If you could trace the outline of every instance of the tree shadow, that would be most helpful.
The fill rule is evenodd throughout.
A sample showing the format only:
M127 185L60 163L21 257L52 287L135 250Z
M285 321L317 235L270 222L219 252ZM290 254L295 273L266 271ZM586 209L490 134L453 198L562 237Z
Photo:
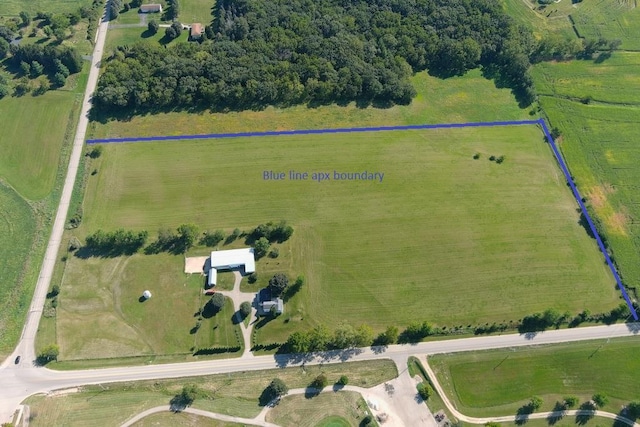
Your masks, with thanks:
M601 52L598 56L594 61L595 64L599 64L602 63L608 59L611 58L612 54L612 52L608 51L604 52Z
M146 39L151 37L155 35L156 34L148 29L145 29L141 34L141 38Z
M170 411L176 413L182 412L184 410L188 407L188 402L186 402L184 398L180 395L177 395L172 398L171 397L169 408L170 406Z
M527 423L531 414L533 413L533 408L529 402L518 409L516 413L515 422L516 425L523 425Z
M305 399L311 399L317 396L321 393L321 389L318 389L314 387L309 386L305 388L304 395Z
M557 401L553 409L549 414L546 419L548 424L552 426L559 422L566 414L566 409L564 403Z
M220 310L216 308L212 302L212 300L209 300L203 307L201 311L201 316L206 319L209 319L213 317L218 314Z
M596 409L591 401L588 401L581 404L578 411L576 415L575 423L578 425L583 425L587 424L590 420L594 418Z

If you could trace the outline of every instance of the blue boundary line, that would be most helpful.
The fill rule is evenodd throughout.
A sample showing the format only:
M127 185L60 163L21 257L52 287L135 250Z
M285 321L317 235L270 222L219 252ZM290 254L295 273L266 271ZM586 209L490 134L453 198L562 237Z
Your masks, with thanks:
M280 136L293 135L330 134L345 133L372 132L388 131L409 130L443 129L450 128L483 127L510 126L519 125L533 125L538 124L538 120L525 120L521 121L506 121L484 122L435 124L395 126L367 127L341 128L312 129L257 132L227 133L202 134L188 135L114 138L96 139L86 140L87 144L108 143L140 142L161 141L190 140L199 139L215 139L249 137Z
M526 125L540 125L554 153L556 159L561 168L577 202L589 225L590 229L596 240L599 248L603 255L629 308L634 320L639 321L638 315L629 297L618 273L607 251L583 202L581 196L551 135L544 119L540 118L536 120L477 122L394 126L314 129L279 131L228 133L164 136L93 139L87 140L87 144L139 142L186 140L274 136L326 134L391 131L406 130L421 130L478 127L492 127Z

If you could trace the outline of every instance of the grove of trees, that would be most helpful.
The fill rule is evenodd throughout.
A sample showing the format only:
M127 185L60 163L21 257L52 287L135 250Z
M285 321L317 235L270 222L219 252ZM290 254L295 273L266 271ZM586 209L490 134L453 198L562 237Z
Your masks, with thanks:
M525 105L533 99L532 81L528 73L529 59L535 48L535 42L529 32L516 26L503 10L499 2L488 0L427 0L408 2L399 0L351 1L319 0L219 0L212 26L205 32L215 39L201 43L181 43L168 47L138 44L117 53L107 61L95 95L95 109L106 114L116 113L125 108L131 112L199 107L217 110L262 108L268 105L291 105L308 102L321 103L357 100L362 103L408 104L416 93L409 80L413 72L428 70L432 74L444 77L462 74L479 66L485 67L505 85L512 87Z

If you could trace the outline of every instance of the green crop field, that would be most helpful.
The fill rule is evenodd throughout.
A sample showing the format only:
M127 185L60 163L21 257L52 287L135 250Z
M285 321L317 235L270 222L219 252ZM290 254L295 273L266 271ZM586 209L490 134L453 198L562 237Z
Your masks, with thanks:
M50 91L41 96L7 97L0 100L0 152L0 176L24 197L31 200L40 200L50 193L53 187L58 169L61 148L64 142L68 126L77 113L77 106L80 100L73 91Z
M640 49L640 14L640 10L634 0L596 0L581 2L571 15L575 23L576 28L581 37L596 39L603 37L607 39L619 39L623 42L620 47L623 49L634 50Z
M248 418L256 417L262 408L259 404L260 395L274 377L281 378L290 389L307 387L318 374L322 373L326 375L330 383L334 383L343 375L348 375L350 384L365 387L371 387L397 377L398 373L393 362L389 360L371 361L309 366L271 370L242 372L186 378L108 384L83 387L80 392L65 395L31 396L26 401L31 409L30 425L34 427L55 425L80 426L95 425L95 420L100 420L101 425L119 425L142 411L156 406L169 404L170 399L178 393L185 384L196 384L207 396L195 400L192 407L213 412Z
M21 331L39 269L50 222L58 197L65 168L59 167L68 159L70 143L79 112L80 97L86 83L86 70L71 78L63 89L48 92L42 96L4 97L0 102L0 190L0 245L4 261L0 270L0 298L2 305L0 312L0 358L11 351Z
M637 147L638 127L640 120L640 79L635 71L640 60L640 54L616 52L612 57L600 63L589 61L573 61L568 63L540 64L535 67L535 80L540 92L547 95L541 96L541 104L548 115L552 126L557 126L563 133L560 146L582 194L587 197L594 210L601 219L616 262L627 287L636 289L640 284L640 267L637 262L637 254L640 249L640 231L636 220L640 215L640 206L638 202L638 182L640 175L636 166L640 160L640 151ZM590 97L594 99L588 104L579 101ZM632 296L638 297L636 290Z
M638 71L640 64L640 54L627 52L615 52L611 57L601 62L597 60L579 60L564 62L545 62L535 65L532 71L538 93L543 96L553 96L587 102L586 98L590 96L589 102L605 104L636 106L640 106L640 75Z
M36 220L30 206L13 190L0 182L0 258L2 262L0 266L0 355L14 344L21 327L30 297L29 293L32 287L26 284L24 280L26 265L34 240L36 229Z
M0 3L0 16L17 16L22 11L28 11L33 17L38 11L60 13L76 12L80 7L91 5L91 0L2 0Z
M90 180L84 204L86 214L78 235L96 230L123 227L151 231L192 221L203 229L248 230L265 221L285 219L296 229L279 270L294 276L304 274L307 285L287 306L285 315L260 330L263 340L285 338L297 325L309 327L319 323L335 326L341 321L371 324L377 331L391 324L402 326L421 318L449 326L513 320L550 307L575 312L587 308L595 312L610 310L620 299L597 247L578 224L577 207L538 129L533 126L517 127L348 134L105 145L96 176ZM264 181L264 170L287 171L292 169L303 172L334 171L384 171L384 182ZM175 262L156 269L143 269L138 281L151 289L160 279L180 274L182 266ZM89 271L92 264L105 264L99 260L72 260L78 270ZM264 281L277 268L272 265L265 272L262 259L256 269ZM86 286L66 277L62 287L72 289ZM490 155L507 156L503 165L488 160ZM126 264L127 259L107 262ZM132 260L146 258L138 254Z
M305 106L298 106L284 109L269 107L263 111L250 111L223 113L202 112L198 113L177 112L136 116L126 121L91 122L88 138L108 138L130 136L178 135L224 132L237 132L321 128L415 124L455 122L530 119L529 111L519 109L509 89L496 89L494 83L482 77L479 70L474 70L461 77L455 77L444 80L432 77L425 73L417 73L412 80L418 94L410 105L387 108L359 108L353 103L346 106L329 105L312 108ZM140 34L140 28L130 32Z
M546 36L550 31L568 37L575 37L577 32L581 38L596 39L603 37L609 40L618 39L622 41L620 49L635 50L640 49L640 10L634 0L597 0L575 3L563 0L544 6L530 0L502 0L506 12L519 23L531 29L538 38Z
M609 398L609 402L602 410L618 413L622 406L640 395L640 361L636 355L639 346L636 338L605 340L528 348L519 348L435 356L428 359L445 391L460 412L470 416L499 416L513 414L534 395L542 396L544 403L540 411L550 411L557 401L568 395L577 395L582 403L589 400L594 393L605 393Z

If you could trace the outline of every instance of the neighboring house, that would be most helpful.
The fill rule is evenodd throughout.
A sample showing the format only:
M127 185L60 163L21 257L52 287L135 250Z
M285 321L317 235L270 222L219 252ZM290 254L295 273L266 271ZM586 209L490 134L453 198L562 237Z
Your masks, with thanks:
M208 262L205 266L205 271L208 271L207 285L209 288L216 285L218 270L229 270L238 268L242 269L244 274L249 274L255 272L255 265L254 248L245 248L243 249L239 249L220 251L212 251Z
M201 39L204 32L204 28L202 24L200 23L193 23L192 25L191 23L189 38L191 40L199 40Z
M269 289L265 288L258 292L256 299L256 304L257 312L258 316L268 316L273 314L272 310L278 315L283 313L284 309L284 301L280 298L273 298L270 293Z
M139 11L141 13L162 13L162 5L160 4L144 4L140 6Z

